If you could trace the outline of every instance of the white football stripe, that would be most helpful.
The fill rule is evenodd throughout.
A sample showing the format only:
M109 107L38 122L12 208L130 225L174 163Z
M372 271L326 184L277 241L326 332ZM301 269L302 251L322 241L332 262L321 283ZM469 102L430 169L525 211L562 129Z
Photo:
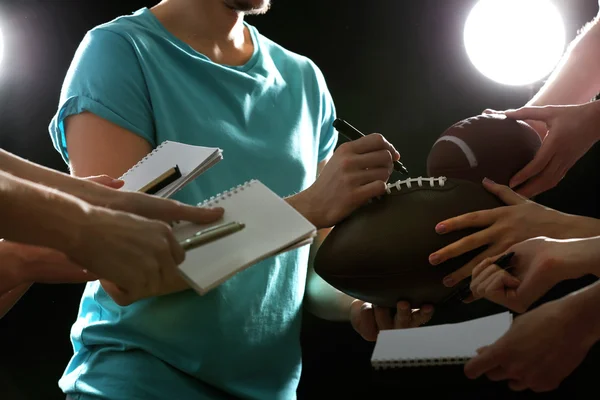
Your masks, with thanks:
M475 168L478 164L477 160L471 148L461 139L454 136L442 136L434 143L434 147L438 142L444 141L448 141L453 143L457 145L463 152L468 161L471 168Z

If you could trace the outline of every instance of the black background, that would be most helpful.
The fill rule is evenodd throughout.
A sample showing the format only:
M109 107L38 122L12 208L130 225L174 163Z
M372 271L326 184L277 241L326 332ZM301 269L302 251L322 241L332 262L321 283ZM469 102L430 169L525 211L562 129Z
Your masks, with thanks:
M520 106L530 98L532 87L514 88L494 83L480 74L467 59L462 40L463 24L475 0L381 0L371 1L317 0L291 1L275 0L271 11L266 15L247 19L264 34L287 48L312 58L323 71L337 106L338 114L365 132L381 132L400 150L403 161L413 176L425 174L425 161L429 148L439 134L456 121L477 114L485 108L503 109ZM4 58L0 64L0 147L44 165L63 171L68 170L50 142L47 126L56 110L61 85L76 48L87 30L112 18L154 5L154 1L2 0L0 4L0 27L5 41ZM361 340L348 325L321 321L307 315L303 337L305 356L304 376L299 392L303 398L315 398L326 392L350 398L368 398L422 394L437 385L451 398L472 394L479 398L505 398L509 396L504 383L467 382L459 369L405 371L381 382L368 366L372 345ZM71 355L69 331L77 310L82 287L74 285L36 285L0 323L0 397L10 399L63 399L56 383ZM598 148L594 147L570 172L557 188L539 197L539 202L566 212L598 217ZM596 0L554 0L565 20L568 41L572 40L581 26L593 18L599 8ZM584 365L564 384L561 396L578 397L588 369L593 380L593 367ZM588 363L598 358L589 356Z

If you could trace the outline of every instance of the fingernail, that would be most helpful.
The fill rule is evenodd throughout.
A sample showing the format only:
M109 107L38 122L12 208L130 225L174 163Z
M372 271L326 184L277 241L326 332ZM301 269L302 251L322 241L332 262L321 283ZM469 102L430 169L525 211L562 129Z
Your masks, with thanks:
M483 180L484 183L490 184L494 184L495 182L492 180L486 177Z
M399 305L399 308L402 310L407 310L409 308L409 304L405 302L401 302Z
M439 255L435 254L431 254L433 255L430 255L429 260L432 265L436 265L440 262L440 258Z
M432 313L433 309L433 307L429 305L427 305L422 307L423 312L427 313L429 313L427 314Z
M452 277L446 277L443 279L443 283L446 287L450 287L454 286L455 283Z
M442 234L446 232L446 225L444 224L438 224L435 229L437 233Z

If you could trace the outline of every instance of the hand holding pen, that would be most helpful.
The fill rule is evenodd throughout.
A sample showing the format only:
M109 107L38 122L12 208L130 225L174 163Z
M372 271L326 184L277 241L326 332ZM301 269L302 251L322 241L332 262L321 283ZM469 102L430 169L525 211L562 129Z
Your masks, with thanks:
M364 134L344 120L339 118L333 122L333 127L341 134L349 140L357 140L365 136ZM394 163L394 170L408 175L408 171L402 163L397 159Z

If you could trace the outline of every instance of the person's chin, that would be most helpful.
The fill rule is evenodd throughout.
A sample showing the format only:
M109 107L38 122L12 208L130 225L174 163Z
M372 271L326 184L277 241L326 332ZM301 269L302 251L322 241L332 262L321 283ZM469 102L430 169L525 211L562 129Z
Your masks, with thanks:
M251 15L264 14L269 10L271 1L269 0L224 0L225 4L230 8L235 11L242 12L246 14Z

